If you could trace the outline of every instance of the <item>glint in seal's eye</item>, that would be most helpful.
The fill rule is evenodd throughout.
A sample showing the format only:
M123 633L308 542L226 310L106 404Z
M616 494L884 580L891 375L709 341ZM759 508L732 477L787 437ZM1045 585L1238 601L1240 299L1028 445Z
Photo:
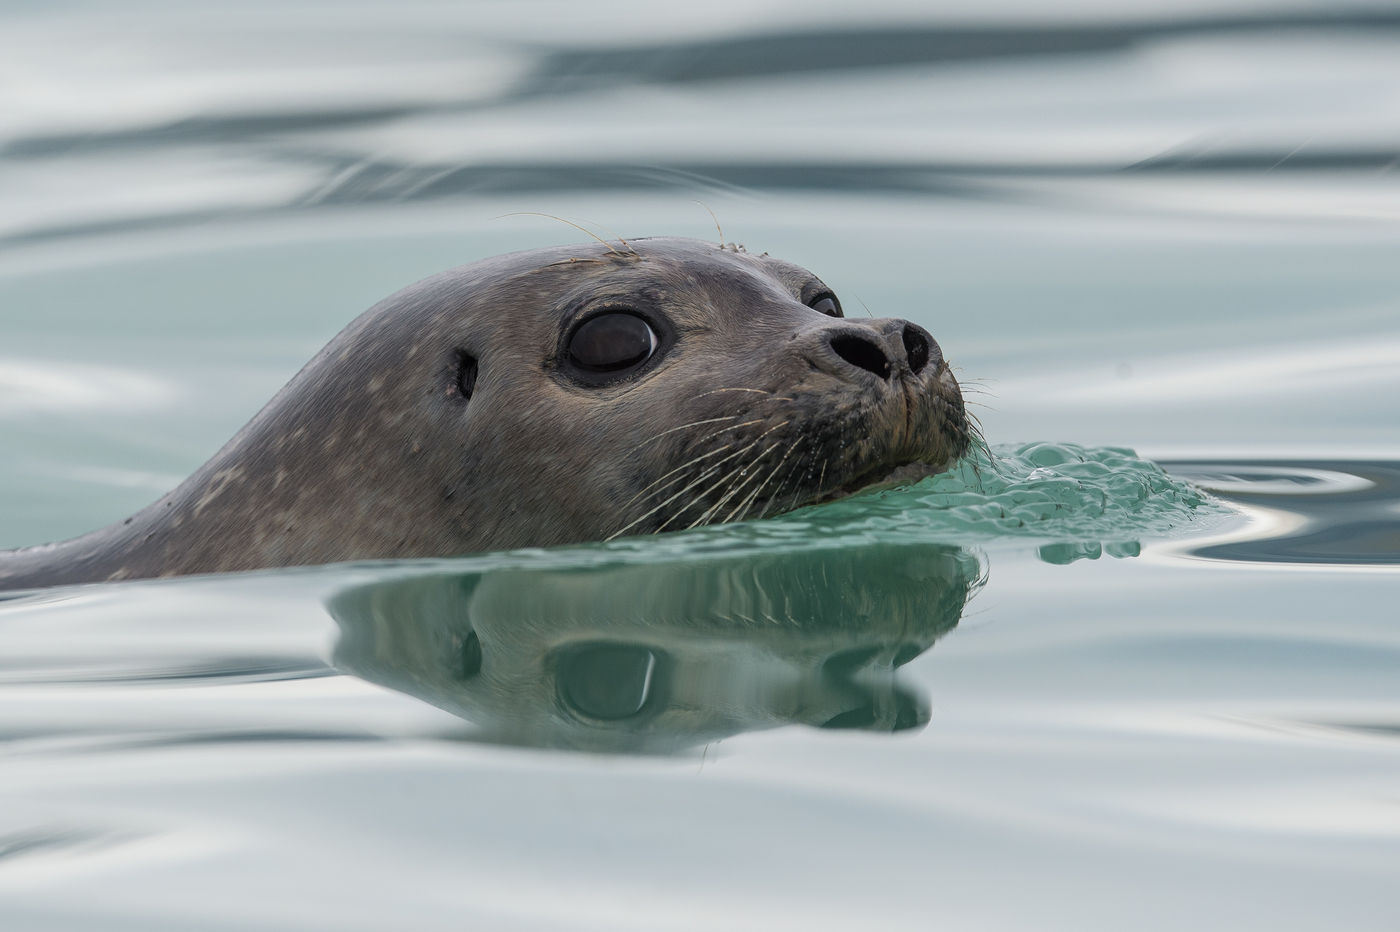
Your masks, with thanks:
M646 362L658 348L660 341L655 331L644 319L628 311L610 311L593 316L578 326L569 338L567 352L570 361L581 370L594 373L618 373Z
M829 292L824 292L818 294L808 301L808 306L817 311L828 316L839 318L844 317L840 304L835 295Z

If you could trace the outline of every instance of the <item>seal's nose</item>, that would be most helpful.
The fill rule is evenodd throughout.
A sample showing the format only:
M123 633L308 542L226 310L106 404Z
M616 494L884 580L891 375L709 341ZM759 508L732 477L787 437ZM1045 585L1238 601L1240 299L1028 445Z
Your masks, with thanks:
M926 330L911 323L906 323L901 334L903 346L910 370L916 375L932 362L936 370L942 361L941 348Z
M830 336L827 341L834 353L851 366L872 373L882 380L889 378L897 360L902 356L910 372L918 374L932 363L937 367L942 361L941 349L928 332L914 324L902 321L889 321L896 325L877 333L861 333L847 330Z
M831 337L829 343L836 354L851 365L872 373L882 379L888 378L891 370L890 362L881 346L873 340L861 335L847 332Z

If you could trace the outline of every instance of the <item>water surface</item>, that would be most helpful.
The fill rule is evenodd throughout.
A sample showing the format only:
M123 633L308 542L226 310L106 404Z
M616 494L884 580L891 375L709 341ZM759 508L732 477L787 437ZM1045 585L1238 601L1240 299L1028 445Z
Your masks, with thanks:
M292 7L1 6L0 198L0 547L77 535L140 509L199 465L351 317L403 284L461 261L579 238L573 228L518 211L545 211L623 234L719 235L812 268L854 313L905 317L931 330L967 385L993 450L948 476L759 523L555 550L83 587L0 596L0 918L7 929L849 928L854 927L1395 929L1400 858L1400 264L1399 18L1387 5L1078 3L1058 7L810 6L799 23L783 5L719 3L652 16L565 4Z

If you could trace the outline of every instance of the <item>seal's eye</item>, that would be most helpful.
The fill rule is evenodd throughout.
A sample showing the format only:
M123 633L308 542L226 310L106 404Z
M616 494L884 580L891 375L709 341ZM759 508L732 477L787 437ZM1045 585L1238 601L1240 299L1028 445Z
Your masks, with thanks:
M570 360L581 369L591 372L609 373L616 372L636 366L650 358L660 344L656 333L646 321L632 313L618 311L600 314L590 318L577 327L569 339L567 350Z
M843 314L840 304L835 295L829 292L824 292L818 294L808 301L808 306L821 313L832 317L841 318Z

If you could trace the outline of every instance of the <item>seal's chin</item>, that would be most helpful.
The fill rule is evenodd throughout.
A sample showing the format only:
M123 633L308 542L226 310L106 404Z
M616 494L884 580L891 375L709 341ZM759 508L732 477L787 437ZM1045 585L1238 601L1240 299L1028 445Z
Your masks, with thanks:
M809 505L822 504L846 498L859 492L874 491L911 484L946 470L948 463L938 465L925 462L912 462L893 466L887 466L868 472L825 494L805 504Z

